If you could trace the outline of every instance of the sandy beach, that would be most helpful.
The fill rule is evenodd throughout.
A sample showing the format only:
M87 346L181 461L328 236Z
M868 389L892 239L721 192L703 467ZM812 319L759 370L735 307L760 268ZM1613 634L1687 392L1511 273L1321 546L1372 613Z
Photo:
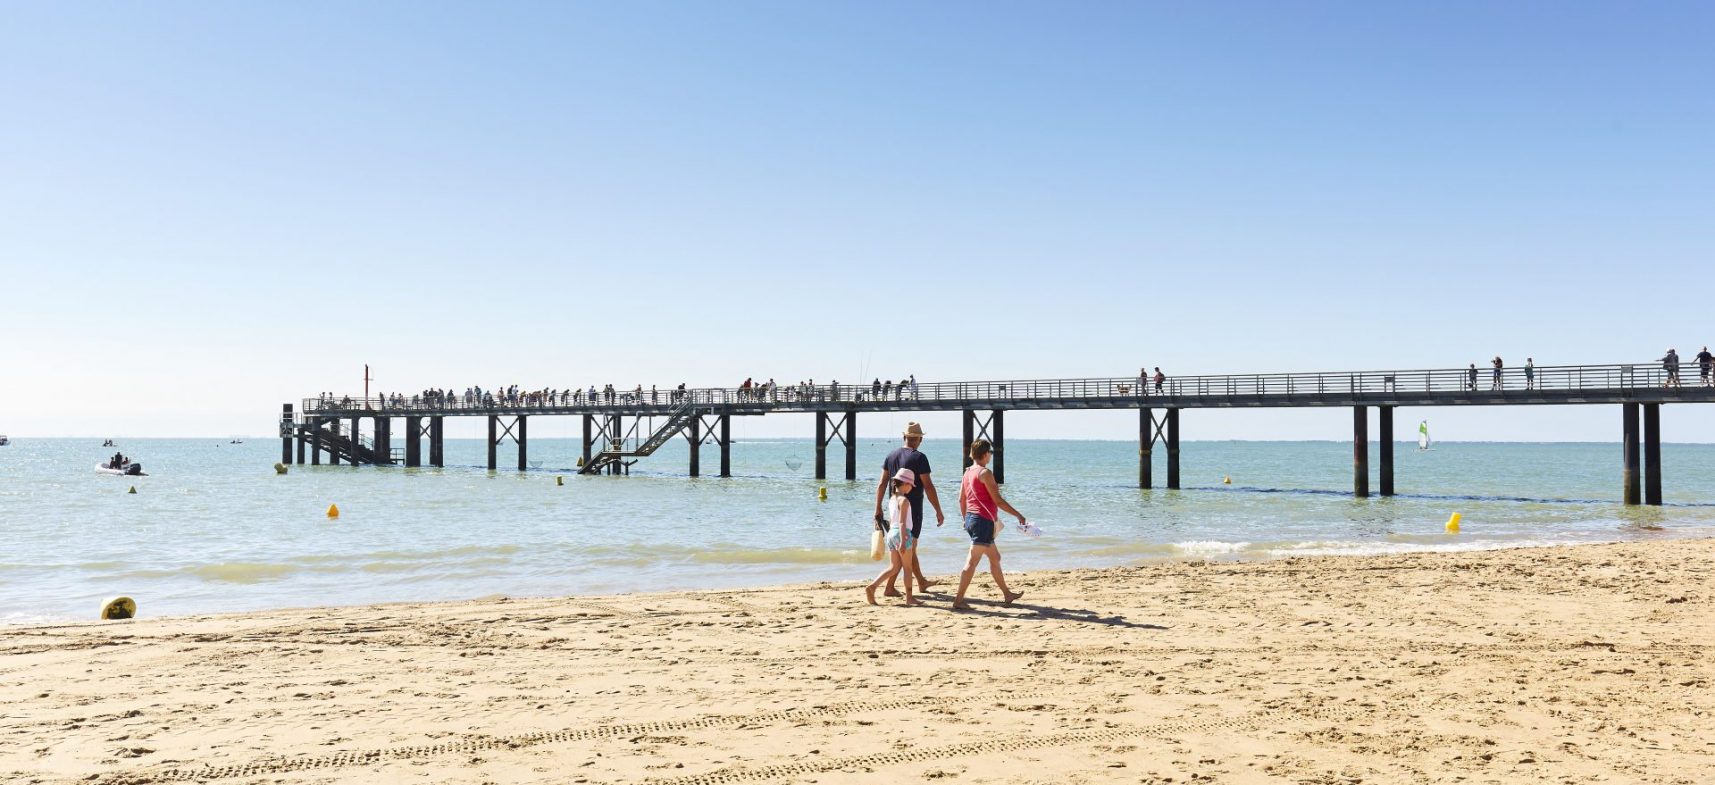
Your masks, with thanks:
M998 606L985 577L973 591L977 612L951 613L945 594L921 608L864 605L859 582L752 590L377 606L0 629L0 780L10 783L138 783L169 782L732 783L889 781L1135 783L1702 782L1715 767L1715 625L1715 540L1239 563L1188 563L1022 574L1012 579L1027 595L1013 607Z

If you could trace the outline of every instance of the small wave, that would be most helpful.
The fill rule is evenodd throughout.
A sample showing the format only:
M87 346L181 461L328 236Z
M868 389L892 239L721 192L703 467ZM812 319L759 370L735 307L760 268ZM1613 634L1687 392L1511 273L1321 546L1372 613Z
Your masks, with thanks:
M252 584L276 580L299 570L291 564L251 562L228 562L191 567L186 572L193 576L207 581L246 584Z
M689 558L694 562L716 564L833 564L864 562L869 560L867 551L860 554L857 550L846 550L802 548L766 549L714 549L694 552Z
M1229 555L1246 552L1251 546L1251 542L1231 542L1211 540L1207 541L1191 541L1175 543L1170 546L1178 553L1190 557L1208 557Z
M1469 542L1353 542L1346 541L1324 542L1306 542L1272 547L1264 551L1265 555L1276 558L1322 556L1363 556L1436 552L1465 552L1520 548L1539 548L1575 544L1607 543L1618 541L1613 539L1602 539L1563 541L1529 539L1525 540L1492 540Z

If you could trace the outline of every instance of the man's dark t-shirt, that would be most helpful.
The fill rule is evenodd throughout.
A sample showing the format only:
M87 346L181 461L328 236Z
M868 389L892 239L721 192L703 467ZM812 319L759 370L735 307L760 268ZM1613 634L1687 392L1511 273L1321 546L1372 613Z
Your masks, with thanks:
M930 464L926 456L918 450L906 447L901 447L890 452L884 461L883 472L889 480L887 493L891 493L891 479L901 467L912 470L919 479L907 497L912 510L913 524L913 538L920 534L924 518L923 513L924 492L921 477L931 472Z

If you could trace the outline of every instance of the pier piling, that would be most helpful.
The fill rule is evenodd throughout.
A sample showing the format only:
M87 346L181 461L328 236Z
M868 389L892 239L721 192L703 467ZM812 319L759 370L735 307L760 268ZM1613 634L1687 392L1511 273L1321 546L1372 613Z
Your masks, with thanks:
M487 446L486 450L487 464L487 471L497 471L497 436L499 417L490 414L487 418Z
M1659 506L1663 503L1662 494L1662 480L1660 422L1660 404L1642 404L1643 424L1644 504Z
M1139 487L1147 489L1152 487L1152 463L1153 445L1155 441L1156 430L1151 407L1141 407L1139 413Z
M444 468L444 422L442 416L437 415L429 418L430 422L429 430L430 440L430 463L435 467Z
M1394 485L1394 449L1393 420L1394 406L1378 406L1379 446L1379 460L1380 496L1385 497L1395 496Z
M1369 494L1368 439L1368 414L1366 405L1353 406L1353 415L1354 497L1359 498L1367 498Z
M1167 424L1166 441L1168 463L1167 472L1167 487L1172 490L1181 488L1180 479L1180 453L1179 416L1180 410L1176 408L1167 408L1166 413Z
M730 459L731 455L731 414L720 414L719 419L720 477L725 478L731 477Z
M281 464L292 464L292 436L294 427L293 404L283 404L279 430L282 440L282 453Z
M513 436L517 449L517 470L522 472L527 470L527 417L522 414L515 418Z
M827 418L825 413L818 411L815 415L816 420L815 431L815 443L814 478L818 480L826 480L826 449L828 440L827 433Z
M1624 505L1638 505L1641 501L1639 426L1639 403L1623 403L1622 408L1622 427Z
M404 460L404 465L408 468L419 467L421 463L421 439L423 427L423 418L419 417L404 417L406 428L406 440Z
M690 445L689 468L689 477L700 477L700 454L703 441L701 417L694 417L688 425L689 430L687 436Z

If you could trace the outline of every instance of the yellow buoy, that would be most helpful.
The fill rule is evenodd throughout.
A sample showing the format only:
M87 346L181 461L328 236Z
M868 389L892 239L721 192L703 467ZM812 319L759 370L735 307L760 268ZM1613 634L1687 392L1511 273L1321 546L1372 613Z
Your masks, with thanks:
M103 620L109 620L130 619L135 617L137 607L135 601L128 597L120 596L107 600L102 606L99 618Z
M136 488L133 484L128 490L128 494L136 494L138 493Z
M818 497L820 501L826 501L828 497L827 487L821 487L818 493Z
M340 515L340 511L336 504L330 504L326 514L328 518L338 518Z
M1230 476L1225 476L1223 479L1223 484L1231 485L1232 481Z
M1445 525L1445 531L1450 534L1455 534L1460 532L1460 522L1462 518L1461 513L1453 513Z
M556 476L556 486L563 486L563 476Z
M274 469L278 475L285 475L288 471L287 467L282 463L277 462L274 466Z

